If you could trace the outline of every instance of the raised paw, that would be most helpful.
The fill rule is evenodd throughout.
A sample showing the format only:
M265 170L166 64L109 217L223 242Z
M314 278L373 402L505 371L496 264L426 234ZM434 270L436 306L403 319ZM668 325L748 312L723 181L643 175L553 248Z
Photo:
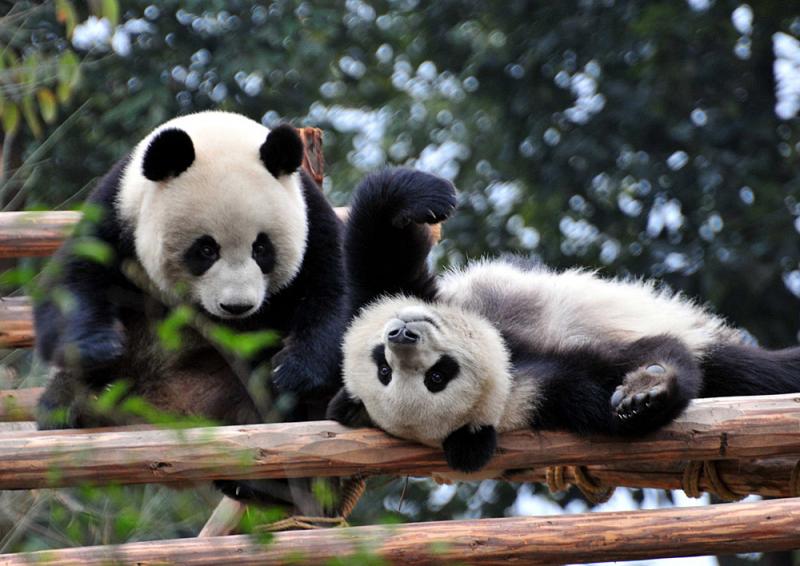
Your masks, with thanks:
M613 417L619 431L624 433L643 434L651 431L663 425L675 416L674 408L678 402L678 376L673 368L665 364L655 363L642 367L627 374L611 396L610 403Z
M456 191L454 185L449 181L437 176L420 171L408 169L403 169L396 171L391 183L400 188L411 197L406 207L394 217L393 224L398 227L404 227L411 223L426 224L438 223L447 219L454 213L456 206Z

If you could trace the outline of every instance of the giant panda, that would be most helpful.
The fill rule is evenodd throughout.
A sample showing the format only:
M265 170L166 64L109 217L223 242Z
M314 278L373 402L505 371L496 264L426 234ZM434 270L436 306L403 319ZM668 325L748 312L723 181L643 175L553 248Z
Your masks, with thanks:
M343 387L329 405L328 416L350 426L375 425L394 435L443 448L449 467L467 473L483 468L495 451L497 433L524 428L569 430L581 434L644 435L678 417L692 398L800 392L800 347L770 352L747 343L746 335L682 295L671 293L652 282L601 278L594 272L576 269L559 272L519 258L485 259L436 277L425 264L430 245L424 223L450 215L444 208L429 216L416 214L419 200L430 202L438 198L409 185L407 194L389 194L380 179L366 179L356 197L371 204L372 225L363 226L358 238L374 244L348 248L351 284L361 288L363 308L350 325L344 338ZM439 200L452 196L453 188L445 183L428 183L425 190L440 190ZM383 255L381 245L390 247L392 255Z
M89 427L131 423L131 416L117 410L98 412L91 401L116 380L127 380L129 396L139 396L157 409L181 415L198 415L227 425L264 422L246 386L249 369L272 357L274 393L292 396L296 408L285 418L299 419L322 416L325 403L340 385L340 340L349 315L340 221L318 187L300 168L304 143L289 124L270 129L239 114L210 111L177 117L157 127L102 178L87 200L96 221L84 221L55 255L39 292L44 297L34 308L37 352L50 367L51 379L39 402L39 428ZM187 301L212 324L235 331L278 330L283 336L281 344L250 360L236 360L190 328L184 329L179 349L163 348L157 326L168 314L169 298ZM111 251L108 258L88 257L86 244ZM142 273L145 281L132 281L126 274Z

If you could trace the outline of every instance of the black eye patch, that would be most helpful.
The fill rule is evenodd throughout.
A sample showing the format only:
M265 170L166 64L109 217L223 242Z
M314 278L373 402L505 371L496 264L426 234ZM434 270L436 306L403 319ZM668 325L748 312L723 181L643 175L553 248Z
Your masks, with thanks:
M258 265L262 273L266 274L271 272L274 268L275 264L275 250L269 237L264 233L259 233L252 245L252 256Z
M458 362L450 356L445 354L439 358L437 362L427 370L425 374L424 383L429 392L436 393L444 390L450 381L458 376L460 369Z
M391 382L392 376L392 369L389 365L385 357L385 346L382 344L378 344L372 351L372 358L377 367L377 376L380 382L385 386Z
M189 272L195 276L199 276L206 272L219 258L220 245L210 235L205 235L196 239L184 253L183 260Z

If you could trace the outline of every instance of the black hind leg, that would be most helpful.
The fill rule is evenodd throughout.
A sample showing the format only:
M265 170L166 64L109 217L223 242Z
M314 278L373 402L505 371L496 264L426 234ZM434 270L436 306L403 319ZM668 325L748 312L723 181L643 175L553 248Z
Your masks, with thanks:
M610 404L616 431L621 434L643 434L654 430L668 423L679 415L692 399L699 396L702 385L702 374L698 364L685 344L671 336L657 336L638 340L626 348L622 355L631 369L625 373L624 377L611 396Z

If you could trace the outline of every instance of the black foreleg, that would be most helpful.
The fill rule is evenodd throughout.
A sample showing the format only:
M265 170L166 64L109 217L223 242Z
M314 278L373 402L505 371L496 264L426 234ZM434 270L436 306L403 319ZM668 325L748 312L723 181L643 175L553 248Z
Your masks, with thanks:
M690 400L698 396L702 382L699 366L684 343L670 336L657 336L646 338L605 351L589 348L576 348L571 351L514 361L516 379L535 379L539 385L541 402L534 412L533 426L544 428L564 428L581 434L596 433L634 435L648 433L671 421L684 410Z
M444 221L454 212L456 203L455 189L450 182L424 172L407 169L386 169L366 177L355 191L346 228L345 241L346 262L352 288L354 308L359 308L381 295L403 293L426 299L432 299L436 292L435 280L427 265L427 256L433 244L430 230L424 225Z

